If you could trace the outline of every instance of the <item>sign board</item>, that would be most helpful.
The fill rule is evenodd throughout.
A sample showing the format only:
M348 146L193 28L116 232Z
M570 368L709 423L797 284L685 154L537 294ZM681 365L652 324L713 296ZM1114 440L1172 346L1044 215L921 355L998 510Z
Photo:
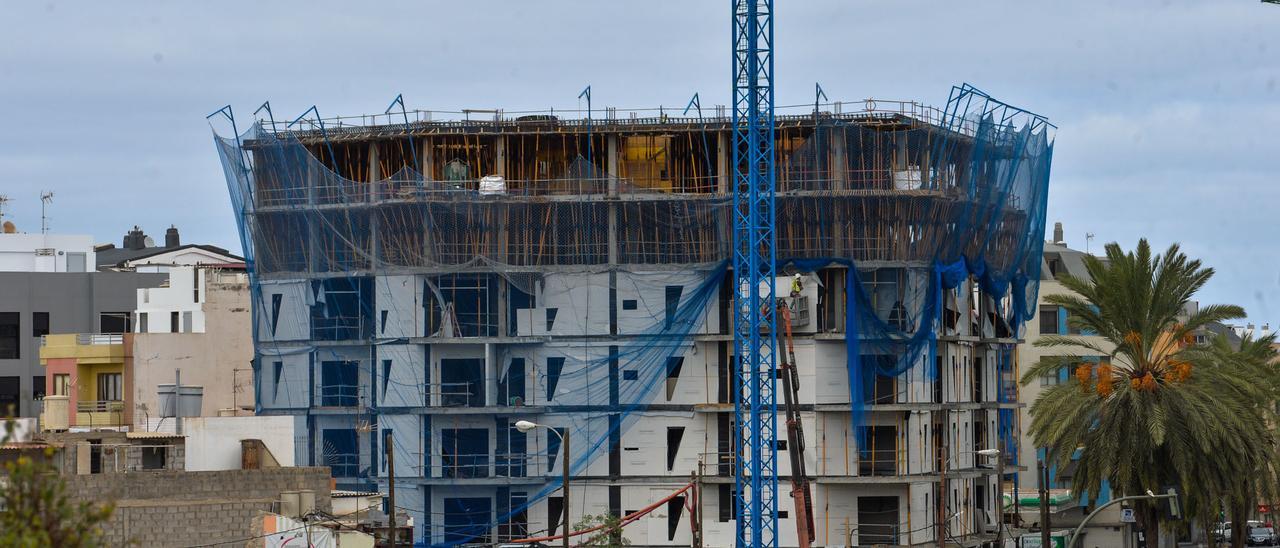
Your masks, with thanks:
M1025 534L1019 538L1018 548L1043 548L1041 540L1041 535L1038 533ZM1056 531L1051 533L1050 541L1051 543L1051 548L1065 548L1069 533L1065 531Z
M1121 514L1120 521L1124 523L1136 523L1135 510L1132 508L1121 508Z

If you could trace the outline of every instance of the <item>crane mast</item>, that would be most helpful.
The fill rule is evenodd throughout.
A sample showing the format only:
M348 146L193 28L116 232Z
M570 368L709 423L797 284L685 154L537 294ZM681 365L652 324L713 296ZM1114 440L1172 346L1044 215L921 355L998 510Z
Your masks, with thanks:
M733 0L733 50L733 203L734 341L737 364L735 374L738 390L735 406L735 470L736 542L739 547L777 547L777 435L776 367L775 250L775 176L772 0Z

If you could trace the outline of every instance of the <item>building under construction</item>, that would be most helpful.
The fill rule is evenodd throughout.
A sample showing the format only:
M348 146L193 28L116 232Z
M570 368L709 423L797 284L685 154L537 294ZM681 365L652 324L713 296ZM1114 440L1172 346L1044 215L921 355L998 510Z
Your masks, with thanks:
M305 130L264 120L240 136L217 139L252 275L258 413L294 415L299 423L298 462L329 466L340 488L387 488L388 457L394 461L396 505L413 518L414 541L428 545L483 544L549 536L562 530L562 467L570 466L569 521L605 514L625 516L621 534L638 546L733 545L736 365L733 342L731 121L723 116L581 116L484 114L485 119L434 121L424 111L349 120L313 120ZM779 324L779 345L792 344L796 401L778 404L780 424L793 412L803 439L778 439L780 483L807 480L815 546L937 544L942 538L972 541L995 536L1002 506L996 461L975 451L1000 448L1011 479L1017 466L1015 342L1036 301L1053 130L1045 120L965 86L955 88L943 110L896 102L833 104L775 119L777 292L791 330ZM793 498L778 501L780 546L798 545ZM517 420L543 426L526 432L514 427ZM562 433L570 440L567 460L561 452Z

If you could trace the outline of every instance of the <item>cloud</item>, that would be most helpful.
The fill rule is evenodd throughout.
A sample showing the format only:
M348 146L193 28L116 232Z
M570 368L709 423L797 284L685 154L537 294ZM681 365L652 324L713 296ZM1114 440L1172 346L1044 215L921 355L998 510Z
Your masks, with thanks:
M39 190L56 190L52 227L114 242L135 223L154 233L178 223L185 239L239 248L224 181L204 115L229 102L244 121L263 100L271 100L278 119L292 118L314 104L326 115L377 113L399 92L411 108L577 108L577 92L590 83L596 106L681 108L698 91L706 108L728 103L730 50L727 5L717 2L594 2L581 0L432 2L398 1L360 4L326 0L313 2L132 3L130 7L86 1L5 5L7 27L0 37L0 98L7 126L0 134L0 192L13 198L10 209L20 227L39 226ZM869 97L943 103L952 84L970 82L1006 101L1045 114L1059 125L1049 213L1074 235L1089 230L1103 240L1131 242L1144 235L1163 242L1179 240L1222 272L1206 293L1217 300L1247 304L1258 291L1275 303L1280 249L1268 235L1280 150L1274 127L1280 127L1280 8L1255 2L1094 1L1045 3L815 0L777 4L776 72L780 104L810 103L816 80L833 100L856 102Z

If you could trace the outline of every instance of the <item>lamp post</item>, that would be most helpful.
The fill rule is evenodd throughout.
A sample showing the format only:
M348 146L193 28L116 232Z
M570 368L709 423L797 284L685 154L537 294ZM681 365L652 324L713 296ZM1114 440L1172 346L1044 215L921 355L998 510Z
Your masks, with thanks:
M570 470L569 433L567 428L563 434L554 428L521 419L514 424L515 428L521 432L528 432L540 427L545 428L549 431L556 434L561 441L562 451L562 468L563 472L562 489L562 517L564 532L562 539L564 548L570 548L569 495Z

